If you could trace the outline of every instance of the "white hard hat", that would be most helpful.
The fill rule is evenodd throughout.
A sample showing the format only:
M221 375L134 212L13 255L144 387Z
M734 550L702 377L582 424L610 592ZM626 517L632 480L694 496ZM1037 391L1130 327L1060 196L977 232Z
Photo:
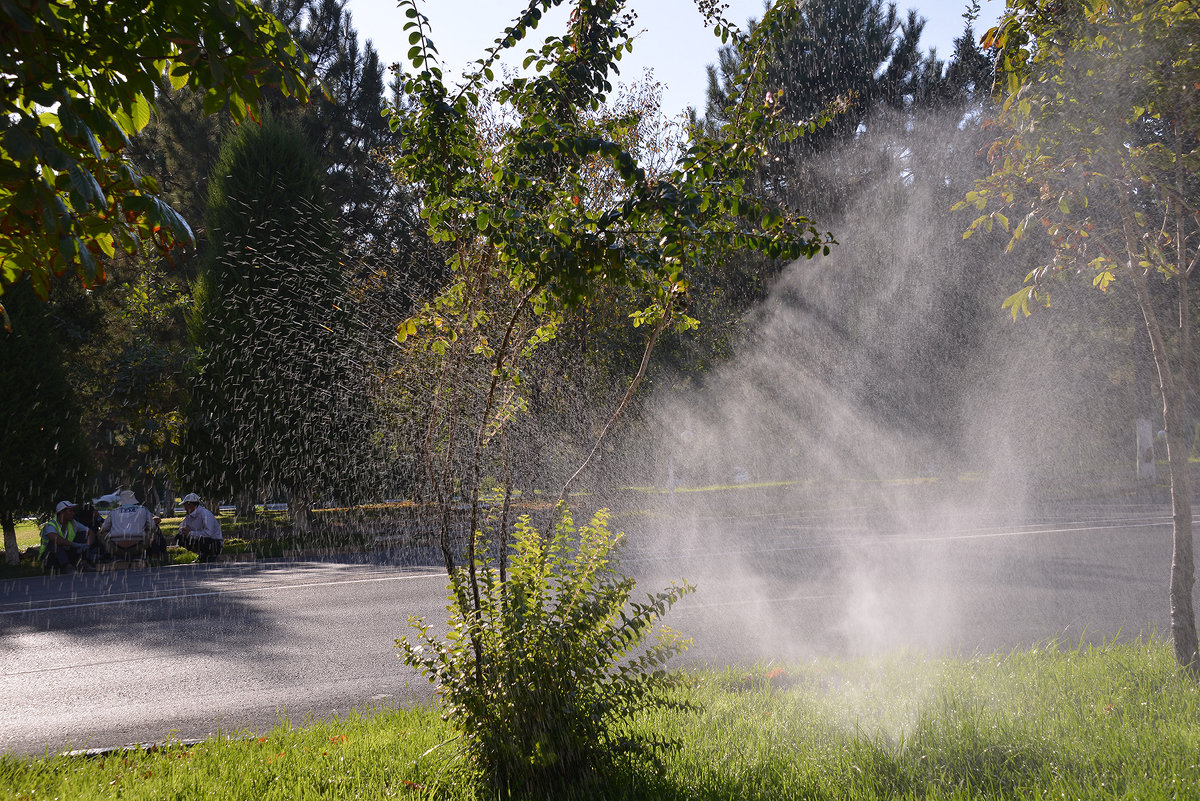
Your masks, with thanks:
M201 501L200 497L195 493L190 493L182 498L182 503L200 503Z
M76 507L76 504L66 500L64 500L59 502L56 506L55 510L56 514L62 512L63 510Z

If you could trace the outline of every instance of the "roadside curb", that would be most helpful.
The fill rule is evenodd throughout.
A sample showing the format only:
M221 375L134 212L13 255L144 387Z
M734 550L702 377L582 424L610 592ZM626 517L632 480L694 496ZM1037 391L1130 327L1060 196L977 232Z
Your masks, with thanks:
M207 742L207 738L196 738L198 739L174 740L156 743L136 743L127 745L65 751L59 752L58 756L70 758L96 758L110 756L114 754L126 753L134 751L151 752L177 747L190 747Z

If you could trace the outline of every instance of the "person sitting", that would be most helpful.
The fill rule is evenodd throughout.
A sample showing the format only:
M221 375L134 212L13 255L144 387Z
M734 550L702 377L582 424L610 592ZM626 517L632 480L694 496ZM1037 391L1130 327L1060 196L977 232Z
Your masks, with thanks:
M182 499L186 514L180 525L177 541L178 544L199 556L199 562L210 562L221 552L223 545L223 537L220 523L210 511L201 504L199 496L194 493L190 493Z
M99 532L104 519L91 502L86 502L81 505L76 505L75 512L75 525L82 525L91 530L97 557L99 562L112 561L112 557L105 548L103 541L99 536Z
M133 491L125 490L120 493L120 507L112 511L101 526L101 532L104 537L109 551L115 558L124 560L145 559L149 548L152 544L155 527L153 517L148 509L140 504Z
M50 572L73 573L78 565L85 570L94 570L98 553L96 535L94 531L74 520L76 504L63 500L56 505L55 514L42 528L40 539L41 544L39 558L44 569Z

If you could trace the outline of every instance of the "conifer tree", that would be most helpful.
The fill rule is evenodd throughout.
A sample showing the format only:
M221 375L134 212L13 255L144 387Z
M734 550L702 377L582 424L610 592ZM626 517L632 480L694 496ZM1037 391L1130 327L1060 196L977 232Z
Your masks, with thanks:
M813 156L853 137L879 107L897 107L911 94L920 64L919 39L925 22L912 13L902 22L894 4L876 0L820 0L802 5L787 29L772 37L766 57L766 79L763 90L775 112L791 123L817 123L824 112L836 112L829 122L797 140L771 142L759 176L766 190L820 218L836 212L857 169L854 165L824 165L837 176L825 174L818 178L811 168ZM708 67L709 83L705 124L716 126L726 124L737 99L730 90L730 78L741 69L744 56L733 44L720 49L718 65Z
M272 491L287 493L298 504L302 526L308 504L319 493L339 490L354 431L343 386L353 376L344 299L346 277L338 258L335 230L323 188L323 169L303 135L270 117L260 126L242 126L224 147L210 183L207 219L211 246L195 288L195 304L190 321L191 339L198 351L198 370L191 388L181 473L205 492L253 496Z
M426 249L412 206L380 157L394 137L381 113L386 99L383 68L371 43L361 44L350 14L332 0L281 0L264 4L294 36L329 95L315 92L306 105L267 91L263 100L275 118L301 133L318 164L324 195L331 212L330 232L359 302L351 305L361 325L376 330L363 338L391 341L395 322L409 311L413 286L425 286L423 254ZM177 343L188 339L180 307L187 304L186 292L208 255L209 231L204 221L210 181L222 143L238 130L228 117L203 114L203 96L189 90L173 91L164 86L154 118L134 143L137 161L147 173L156 177L165 197L194 227L198 247L167 267L134 262L112 266L108 285L95 294L105 320L87 346L94 353L83 369L94 374L84 384L103 388L118 370L141 380L119 396L105 391L94 394L95 410L90 414L103 456L114 422L119 433L131 409L138 409L136 421L154 421L154 446L165 445L170 459L178 442L158 436L163 430L156 422L177 418L187 368ZM143 336L148 312L154 312L154 338ZM159 374L151 375L140 368L160 364ZM121 453L108 460L121 467ZM156 308L147 310L146 294Z

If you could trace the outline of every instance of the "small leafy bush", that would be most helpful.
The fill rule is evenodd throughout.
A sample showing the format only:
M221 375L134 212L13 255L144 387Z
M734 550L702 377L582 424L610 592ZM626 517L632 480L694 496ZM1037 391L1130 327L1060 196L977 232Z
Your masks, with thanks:
M651 755L669 742L631 739L624 724L636 712L670 705L665 691L676 685L679 675L665 671L665 662L691 644L670 629L660 628L654 641L646 643L654 623L677 601L695 588L683 581L639 603L630 602L635 582L617 571L615 556L623 535L609 530L607 512L602 510L579 530L565 511L550 538L543 537L523 516L515 526L515 544L506 577L495 556L484 556L477 561L474 586L465 567L453 577L451 616L445 642L437 640L421 618L409 618L418 634L396 640L405 662L421 671L437 688L443 715L458 731L467 761L481 785L506 797L512 794L550 795L560 790L566 782L600 776L624 756Z

